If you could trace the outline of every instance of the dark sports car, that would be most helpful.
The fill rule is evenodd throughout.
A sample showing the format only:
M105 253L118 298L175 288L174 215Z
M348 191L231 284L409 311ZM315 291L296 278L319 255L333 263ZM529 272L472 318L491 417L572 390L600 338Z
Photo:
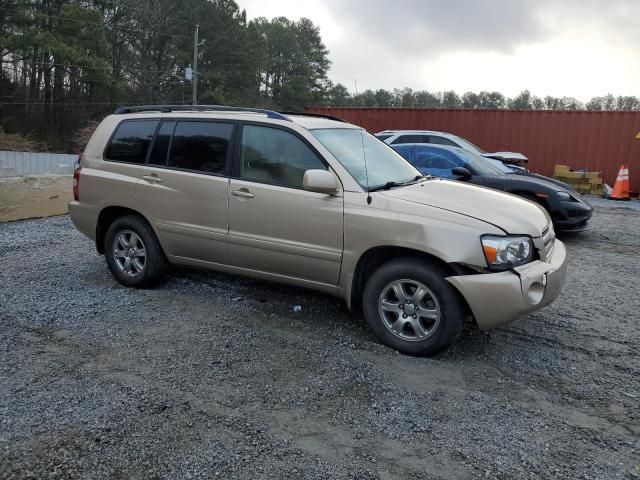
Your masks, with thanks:
M562 183L539 175L518 174L498 160L490 159L456 147L450 147L431 144L399 144L391 146L425 175L464 181L518 195L541 205L548 211L553 221L555 229L559 231L581 231L587 228L587 223L593 212L593 208L576 192L564 187Z

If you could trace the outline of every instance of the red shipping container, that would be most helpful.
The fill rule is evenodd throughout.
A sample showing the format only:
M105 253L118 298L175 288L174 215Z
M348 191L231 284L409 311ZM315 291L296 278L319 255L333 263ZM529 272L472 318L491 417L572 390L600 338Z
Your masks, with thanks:
M548 176L553 176L554 165L559 164L569 165L572 169L601 172L605 182L612 186L615 181L620 164L629 166L631 191L640 191L640 139L635 138L640 131L640 112L598 111L495 110L374 108L306 107L306 112L333 115L363 127L373 133L388 129L419 129L449 132L460 136L488 151L510 151L524 153L529 159L528 167L533 171Z

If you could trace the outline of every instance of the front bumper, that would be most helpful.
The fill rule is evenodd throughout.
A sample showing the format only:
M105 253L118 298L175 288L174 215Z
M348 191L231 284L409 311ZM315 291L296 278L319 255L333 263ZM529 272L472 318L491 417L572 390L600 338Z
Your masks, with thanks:
M563 243L556 239L552 256L548 262L538 261L505 272L456 276L448 277L448 281L453 284L466 300L474 316L479 327L484 330L495 328L513 321L522 315L537 310L551 303L560 293L565 282L567 265L566 250Z
M552 212L552 215L555 231L576 232L586 230L588 220L590 219L593 213L593 207L584 201L562 201L560 210Z

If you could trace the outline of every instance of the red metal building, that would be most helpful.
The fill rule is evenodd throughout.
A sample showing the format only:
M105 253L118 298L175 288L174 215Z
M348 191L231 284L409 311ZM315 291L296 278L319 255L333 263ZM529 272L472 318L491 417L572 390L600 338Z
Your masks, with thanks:
M576 170L600 171L607 184L614 185L620 164L627 164L630 170L631 190L637 192L640 188L640 140L635 138L640 131L640 112L545 111L525 110L493 110L374 108L307 107L305 111L334 115L361 126L374 133L386 129L419 129L443 131L459 135L489 151L508 151L521 152L529 158L529 169L551 177L555 164L565 164Z

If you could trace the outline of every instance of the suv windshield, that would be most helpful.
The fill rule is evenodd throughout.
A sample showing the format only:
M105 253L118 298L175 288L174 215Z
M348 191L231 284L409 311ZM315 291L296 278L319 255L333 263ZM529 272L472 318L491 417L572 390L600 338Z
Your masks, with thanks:
M423 176L413 166L384 142L363 130L359 129L315 129L310 131L333 155L347 170L364 189L371 190L379 188L390 183L399 184L409 182Z

